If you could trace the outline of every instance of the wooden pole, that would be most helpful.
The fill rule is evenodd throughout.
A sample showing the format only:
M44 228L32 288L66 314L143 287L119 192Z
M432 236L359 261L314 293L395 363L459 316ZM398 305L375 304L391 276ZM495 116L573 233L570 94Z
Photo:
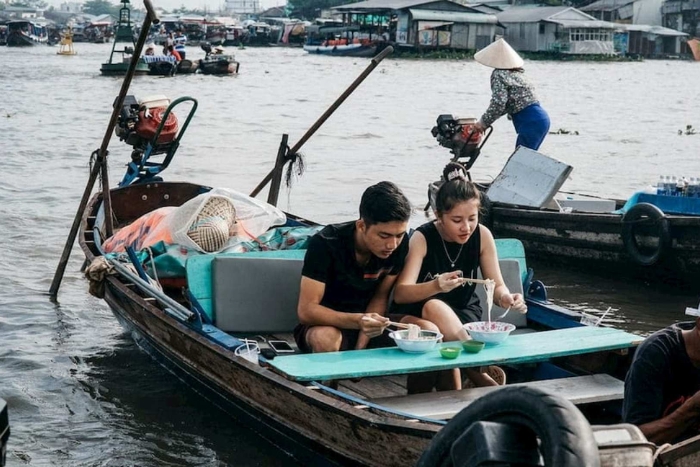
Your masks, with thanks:
M151 24L158 24L159 20L156 15L150 0L144 0L144 5L147 11L135 49L118 97L114 104L113 111L94 165L77 211L48 293L53 297L57 295L74 242L77 235L82 217L98 174L102 174L103 199L105 215L105 234L111 236L113 230L111 206L111 199L109 191L107 164L107 148L132 79L145 42L148 36Z
M336 100L289 151L289 154L296 154L305 143L322 125L347 98L364 80L377 66L384 58L393 52L393 46L388 46L372 59L370 64L341 95ZM266 176L251 193L250 196L254 197L272 180L276 166Z
M283 133L278 151L272 178L267 202L273 206L277 206L282 176L284 167L287 161L288 135Z

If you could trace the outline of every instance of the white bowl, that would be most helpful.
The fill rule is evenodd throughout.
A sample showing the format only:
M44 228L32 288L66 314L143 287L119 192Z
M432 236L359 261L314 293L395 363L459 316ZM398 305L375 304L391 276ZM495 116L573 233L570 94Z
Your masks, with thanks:
M389 332L389 335L396 343L399 348L405 352L412 353L424 353L432 350L440 339L444 336L438 332L425 330L421 330L420 337L423 337L427 339L415 340L407 340L409 330L406 330Z
M499 344L506 340L511 332L516 329L515 325L508 323L492 321L491 323L482 321L478 322L467 323L463 325L473 339L488 344Z

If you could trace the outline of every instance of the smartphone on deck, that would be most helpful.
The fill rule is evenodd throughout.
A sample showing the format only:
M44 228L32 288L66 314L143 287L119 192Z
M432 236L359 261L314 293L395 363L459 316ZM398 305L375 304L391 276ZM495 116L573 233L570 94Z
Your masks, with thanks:
M286 353L293 353L295 352L292 346L288 342L281 340L268 340L268 344L277 354Z

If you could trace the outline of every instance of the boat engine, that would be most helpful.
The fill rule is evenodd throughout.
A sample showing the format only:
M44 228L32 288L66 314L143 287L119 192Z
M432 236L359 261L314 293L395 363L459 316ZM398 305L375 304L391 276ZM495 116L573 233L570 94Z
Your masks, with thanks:
M127 172L118 186L124 186L134 183L156 180L156 175L168 166L179 146L179 142L197 108L197 101L190 97L182 97L176 100L171 104L169 99L164 96L153 96L139 101L132 95L127 95L121 108L115 128L115 132L118 138L134 148L131 155L132 160L128 165ZM187 101L192 104L181 130L176 116L172 111L175 106ZM150 161L151 155L165 155L161 161Z
M167 108L170 103L168 99L162 96L157 96L145 99L140 102L132 95L127 95L125 99L119 116L115 130L116 135L123 141L140 151L144 151L150 142L154 147L154 153L167 152L167 147L175 138L179 129L177 117L172 112L165 116ZM165 118L165 122L156 139L157 130Z
M448 148L458 158L471 158L478 154L483 135L474 128L477 121L475 118L456 118L448 114L444 114L437 117L436 126L432 128L431 132L441 146Z

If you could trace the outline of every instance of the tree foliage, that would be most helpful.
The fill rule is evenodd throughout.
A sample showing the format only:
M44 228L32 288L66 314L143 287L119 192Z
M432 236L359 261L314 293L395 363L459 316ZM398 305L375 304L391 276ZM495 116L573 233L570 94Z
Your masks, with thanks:
M117 17L120 6L113 4L107 0L87 0L83 5L83 12L89 14L98 16L105 14L110 14Z
M18 7L23 7L39 9L44 9L49 5L45 1L41 0L18 0L12 2L9 6Z
M332 7L355 2L356 0L288 0L288 8L291 12L292 16L298 18L312 21L321 16L321 11Z

